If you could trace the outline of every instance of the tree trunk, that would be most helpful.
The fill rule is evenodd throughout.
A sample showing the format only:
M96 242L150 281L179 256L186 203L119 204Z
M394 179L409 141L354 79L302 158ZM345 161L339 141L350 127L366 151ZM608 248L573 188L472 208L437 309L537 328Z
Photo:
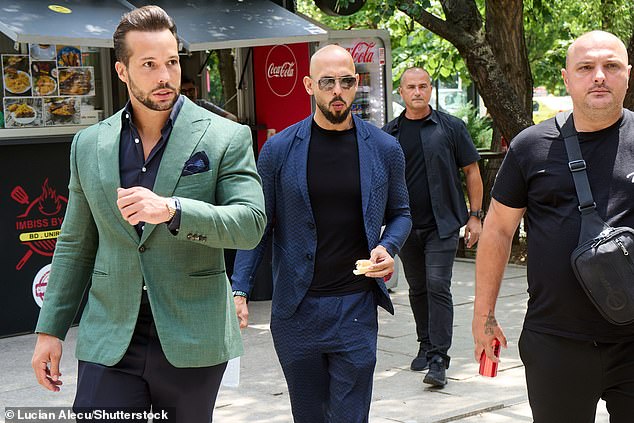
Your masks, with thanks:
M222 107L229 112L237 116L238 112L236 97L237 90L236 81L236 76L234 62L234 57L231 49L221 49L217 51L219 61L218 66L221 81L223 88L225 103Z
M533 83L525 40L523 20L523 0L487 0L486 5L486 37L491 46L493 52L510 84L519 98L521 106L526 110L532 111L532 101ZM509 9L517 13L508 13Z
M498 57L511 53L518 54L526 60L526 52L524 40L517 44L513 44L505 47L502 40L496 44L497 55L484 30L481 17L474 0L446 0L440 1L447 19L442 20L418 6L415 0L404 0L399 3L399 9L429 30L452 43L463 57L470 74L493 120L508 141L522 130L532 124L532 107L526 103L525 93L519 97L504 69L506 62L502 63ZM504 0L496 0L495 14L498 21L522 26L522 2L513 0L510 7ZM522 69L528 69L528 63L524 65L513 64L516 77L512 78L515 83L521 80ZM519 34L523 35L523 29L513 29L513 39ZM532 84L529 70L524 83ZM519 45L522 52L515 52Z

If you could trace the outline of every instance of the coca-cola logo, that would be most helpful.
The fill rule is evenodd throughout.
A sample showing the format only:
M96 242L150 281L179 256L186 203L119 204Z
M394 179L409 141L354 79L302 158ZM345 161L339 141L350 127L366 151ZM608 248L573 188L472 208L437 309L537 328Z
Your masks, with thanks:
M267 78L287 78L294 77L295 71L295 62L285 62L277 67L274 63L270 64L267 71Z
M270 49L267 55L265 63L266 75L266 80L270 89L276 96L285 97L291 94L297 83L298 78L297 65L297 61L293 52L287 45L277 45Z
M353 57L354 63L373 63L375 55L375 50L376 42L370 42L360 41L352 47L347 49Z

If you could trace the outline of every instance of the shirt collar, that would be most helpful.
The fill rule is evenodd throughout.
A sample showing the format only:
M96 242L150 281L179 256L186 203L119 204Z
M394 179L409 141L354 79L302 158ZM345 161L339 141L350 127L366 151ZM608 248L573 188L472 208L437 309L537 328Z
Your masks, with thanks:
M431 121L436 124L439 124L438 113L430 104L430 107L431 113L424 118L423 117L423 121ZM406 110L405 108L399 116L398 120L397 121L397 129L400 124L404 117L405 119Z
M179 97L173 106L170 115L163 128L161 132L163 133L167 128L171 128L179 114L182 107L184 103L184 97L180 94ZM133 115L133 111L132 106L129 99L124 108L122 115L122 125L128 125L135 126L132 119Z

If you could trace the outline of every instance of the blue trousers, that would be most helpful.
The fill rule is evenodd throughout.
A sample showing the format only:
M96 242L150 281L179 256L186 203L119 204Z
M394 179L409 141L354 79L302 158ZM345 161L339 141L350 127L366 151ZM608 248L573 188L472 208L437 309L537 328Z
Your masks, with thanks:
M435 356L441 356L448 368L450 359L448 352L452 341L454 312L451 290L450 292L453 265L458 245L458 232L447 238L441 239L436 230L426 231L412 229L408 238L399 253L409 287L409 299L415 321L418 341L430 360Z
M375 293L371 291L335 297L305 297L293 316L288 319L278 319L273 316L271 320L271 330L276 351L287 382L294 421L298 423L359 423L368 422L373 376L376 360L378 322Z
M162 418L154 421L176 423L210 423L216 398L227 362L215 366L196 368L176 368L167 361L160 344L152 316L149 304L145 303L141 307L131 344L120 362L113 366L107 366L83 361L79 361L77 392L73 408L77 412L103 409L114 414L118 410L133 412L151 411L159 414L164 410L167 414L167 420ZM147 422L147 419L120 419L104 420L78 419L77 422Z

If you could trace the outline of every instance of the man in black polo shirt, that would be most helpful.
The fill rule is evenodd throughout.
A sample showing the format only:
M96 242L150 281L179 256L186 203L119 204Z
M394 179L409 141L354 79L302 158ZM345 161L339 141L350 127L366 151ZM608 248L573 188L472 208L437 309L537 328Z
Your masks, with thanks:
M399 92L406 105L405 112L385 126L383 130L399 139L406 158L406 175L413 225L412 230L400 253L409 287L409 297L415 321L419 348L417 356L411 363L411 369L415 371L430 369L424 379L425 383L440 387L447 383L446 374L450 359L448 352L451 345L453 321L453 303L450 289L453 263L457 248L460 228L466 223L465 244L470 249L477 241L481 228L483 187L478 165L479 155L462 121L450 115L432 109L429 103L432 91L431 75L424 69L415 67L406 70L401 77ZM469 213L465 203L459 169L464 171L470 208Z
M581 226L579 204L563 138L553 118L524 130L513 139L492 190L492 200L484 227L476 264L476 293L472 326L477 358L484 352L494 361L491 344L496 337L506 347L506 338L495 317L495 305L514 232L524 215L528 237L528 307L518 345L525 368L528 395L534 421L542 423L593 422L599 397L605 400L611 423L628 423L634 420L634 324L618 326L607 321L593 305L576 279L570 261L571 252L577 247ZM573 103L573 119L597 213L611 226L634 226L634 113L623 108L631 68L626 48L622 41L608 32L594 31L581 36L569 47L562 76Z

